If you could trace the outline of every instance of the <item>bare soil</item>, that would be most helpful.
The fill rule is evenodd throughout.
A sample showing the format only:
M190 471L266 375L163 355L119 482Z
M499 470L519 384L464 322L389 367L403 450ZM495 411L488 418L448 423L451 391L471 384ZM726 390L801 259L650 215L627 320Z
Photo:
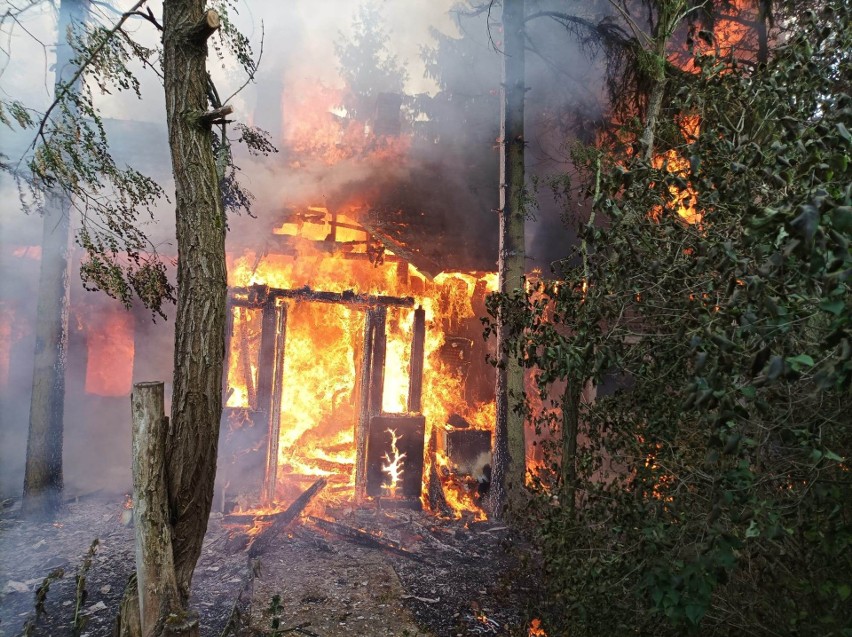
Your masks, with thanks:
M347 635L414 637L466 637L470 635L527 636L528 619L535 616L538 574L518 559L520 541L507 527L492 521L443 520L423 512L350 509L320 511L312 513L399 544L405 555L374 547L364 546L318 528L307 516L293 523L267 553L252 561L248 556L244 533L250 528L220 514L212 515L194 580L192 605L200 614L203 636L258 635L288 634L327 637ZM0 512L0 637L19 636L29 620L32 636L59 637L74 635L74 617L84 622L80 637L110 636L125 583L134 569L133 528L121 495L107 497L102 494L71 501L55 523L35 523L19 519L17 501ZM64 574L49 585L43 612L36 619L35 598L45 576L60 567ZM76 580L93 540L100 542L81 587Z

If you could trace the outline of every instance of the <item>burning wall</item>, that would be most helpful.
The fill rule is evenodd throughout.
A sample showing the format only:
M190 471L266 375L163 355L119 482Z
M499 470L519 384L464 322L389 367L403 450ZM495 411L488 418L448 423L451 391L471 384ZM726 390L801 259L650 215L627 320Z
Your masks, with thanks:
M357 220L365 211L352 210L338 215L313 205L275 230L277 253L257 254L254 250L235 260L231 269L234 305L226 395L231 438L244 440L231 449L247 444L255 445L255 464L261 459L263 446L278 447L276 460L266 467L267 499L272 500L303 488L318 476L326 476L333 483L326 493L353 497L358 453L357 424L364 421L365 392L378 392L370 410L370 441L387 438L383 452L365 451L367 495L377 495L375 471L381 459L388 477L400 467L408 467L409 475L402 478L409 496L420 494L424 440L429 439L433 429L446 425L452 416L475 427L490 429L493 425L493 384L484 370L485 354L474 306L483 307L485 293L496 286L496 275L483 273L444 273L432 279L388 249L380 238L366 231ZM264 320L260 309L243 307L242 295L251 295L258 285L269 286L282 297L286 319L278 319L275 336L281 338L280 374L273 374L274 391L280 392L270 427L257 425L268 415L259 394L263 379ZM377 307L381 307L381 359L364 357L378 337L366 337L369 322ZM238 469L225 477L231 491L251 486L240 482ZM264 439L265 431L278 428L278 438L270 445ZM420 344L416 328L418 311L422 317ZM422 379L415 363L420 356L423 362ZM411 489L412 471L416 473L417 490ZM403 444L409 451L401 452L394 442ZM396 427L386 426L389 419L398 421ZM403 452L408 457L404 463L397 462ZM370 371L364 367L373 364L381 367ZM419 446L411 447L412 439L419 439ZM257 471L248 473L257 481Z

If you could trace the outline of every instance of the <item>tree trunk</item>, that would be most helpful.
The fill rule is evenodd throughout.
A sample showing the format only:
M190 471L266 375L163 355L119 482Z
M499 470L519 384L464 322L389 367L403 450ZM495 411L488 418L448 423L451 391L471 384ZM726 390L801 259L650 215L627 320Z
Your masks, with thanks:
M159 635L168 616L181 608L175 577L165 470L166 444L168 425L164 410L164 385L161 381L135 384L132 399L133 492L136 570L141 636L148 637Z
M503 4L503 79L501 113L500 201L499 280L500 292L505 295L523 287L525 250L524 239L525 210L524 129L525 70L524 57L524 0L505 0ZM500 311L497 334L500 356L496 376L496 391L497 409L492 466L491 509L494 516L501 517L508 505L510 511L516 510L523 499L526 472L525 459L524 419L522 413L513 408L523 399L523 369L517 357L507 352L510 337L509 317Z
M57 190L46 194L43 222L42 250L35 335L36 339L22 511L26 517L43 518L53 515L60 507L63 482L62 462L66 353L68 333L68 260L71 200L63 193ZM82 24L88 18L89 0L62 0L59 13L55 84L56 89L75 71L71 64L74 53L67 41L68 31L72 24Z
M576 491L576 461L577 439L579 430L580 408L580 402L582 394L583 385L579 380L568 378L562 399L562 464L561 468L562 476L562 486L564 497L564 506L568 508L572 515L575 509Z
M222 408L222 383L226 303L225 220L213 152L210 126L202 121L207 107L206 30L198 27L204 22L209 24L203 0L165 0L163 12L163 64L168 130L176 192L176 234L178 250L177 298L173 392L166 472L173 534L173 552L177 586L184 607L188 603L193 572L200 553L212 503L217 454L218 434Z

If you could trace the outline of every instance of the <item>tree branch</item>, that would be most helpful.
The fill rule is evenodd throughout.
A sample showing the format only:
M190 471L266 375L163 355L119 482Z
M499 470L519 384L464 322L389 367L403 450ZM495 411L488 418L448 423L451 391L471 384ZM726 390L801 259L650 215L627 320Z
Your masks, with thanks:
M207 9L199 22L189 30L188 36L191 41L201 44L205 42L214 32L220 28L221 24L220 16L216 10L212 9Z
M44 114L39 124L38 130L35 137L29 147L34 149L39 138L44 138L44 129L52 112L59 103L71 91L73 86L82 75L86 69L97 57L106 45L121 28L126 20L135 15L137 11L148 0L138 0L129 11L125 12L120 19L99 43L80 64L72 77L67 82L63 83L61 87L57 92L52 102Z

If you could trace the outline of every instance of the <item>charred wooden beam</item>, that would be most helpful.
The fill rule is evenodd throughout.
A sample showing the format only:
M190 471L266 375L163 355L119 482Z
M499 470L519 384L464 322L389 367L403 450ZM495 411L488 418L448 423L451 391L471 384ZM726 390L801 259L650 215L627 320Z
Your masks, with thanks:
M342 538L357 544L371 548L383 550L419 561L423 561L423 558L419 555L401 547L398 542L381 537L363 530L320 518L312 516L307 518L321 529L336 534Z
M275 335L275 352L272 379L272 396L269 414L269 434L268 451L266 467L266 480L265 489L268 501L271 502L274 498L277 483L278 467L278 457L280 433L280 418L282 402L283 384L283 374L286 350L287 305L283 304L277 308L277 317Z
M262 501L267 505L271 505L274 494L274 480L272 490L269 489L271 464L274 459L274 468L277 469L277 451L273 459L272 451L273 441L271 436L273 429L277 429L276 421L281 416L273 412L272 406L275 363L276 329L276 305L274 297L266 296L262 311L260 350L258 360L257 409L266 414L269 434L267 441L267 454L265 479L262 494Z
M262 307L266 301L266 295L275 298L319 302L345 304L367 308L384 306L403 307L414 307L416 300L412 297L398 297L379 295L362 295L350 290L342 292L332 292L316 291L306 286L298 289L280 289L258 286L231 288L231 296L233 305L237 307Z
M252 408L257 408L257 393L251 366L251 356L249 339L249 335L247 327L248 317L248 308L240 308L240 330L239 353L242 371L246 387L248 401L248 405Z
M326 486L327 482L323 477L315 482L303 493L283 512L274 516L272 524L257 535L249 548L249 557L256 558L267 551L281 532L299 516L322 489Z
M437 442L437 430L433 427L429 442L427 449L427 460L429 464L429 469L426 488L429 508L432 512L444 515L450 515L452 511L447 502L436 464Z
M425 343L425 309L417 308L414 313L414 320L410 366L408 405L408 412L419 413L422 409L422 397Z
M369 381L371 373L373 341L376 319L375 310L371 309L366 312L361 365L358 384L360 388L359 397L359 416L355 429L356 455L355 478L355 493L357 502L362 502L366 494L366 448L370 417L370 400Z
M370 415L382 413L382 404L387 341L386 328L387 306L378 306L374 311L375 328L373 338L371 372L369 384L370 402Z
M429 258L390 236L393 231L381 222L378 211L372 210L368 218L362 221L364 228L390 251L414 265L417 269L431 280L443 271L441 266Z

